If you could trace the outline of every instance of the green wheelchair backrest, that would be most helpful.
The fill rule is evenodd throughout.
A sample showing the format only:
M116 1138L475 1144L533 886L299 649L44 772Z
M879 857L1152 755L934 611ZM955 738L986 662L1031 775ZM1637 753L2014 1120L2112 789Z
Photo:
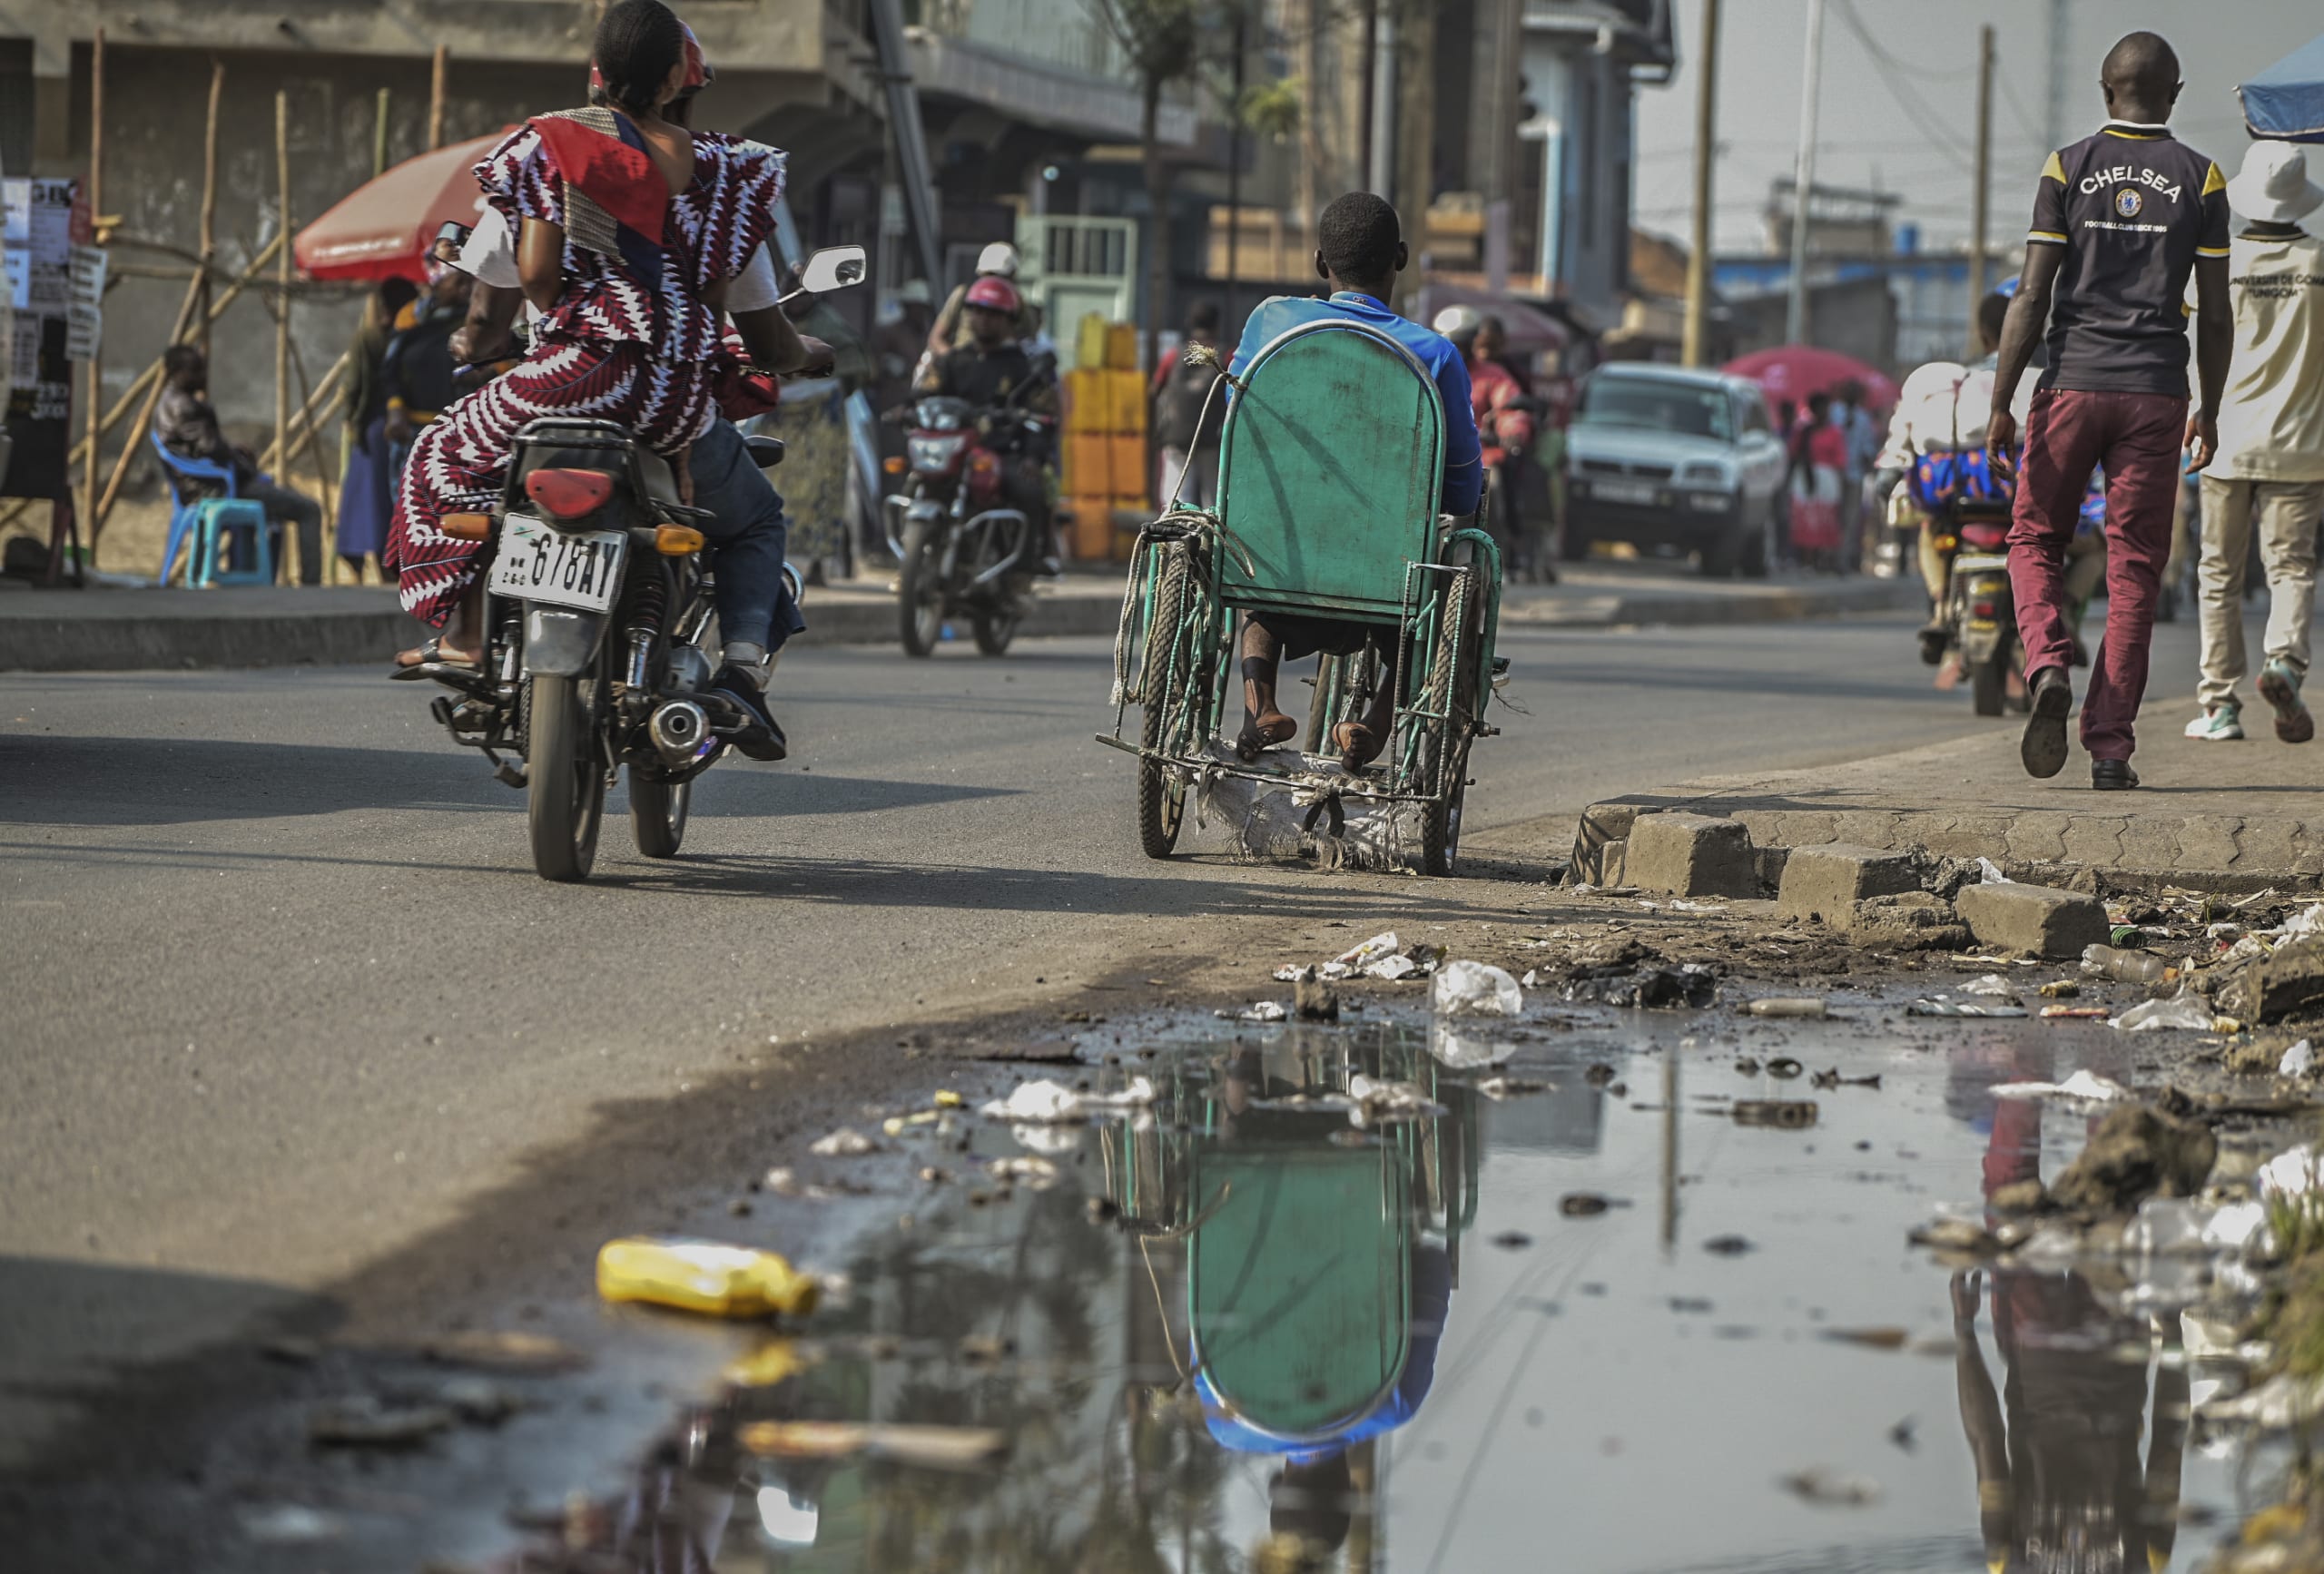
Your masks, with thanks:
M1403 615L1407 563L1433 559L1442 481L1444 415L1438 388L1416 355L1385 333L1352 319L1300 323L1258 349L1230 404L1223 430L1217 507L1232 544L1220 556L1221 594L1228 605L1326 614L1393 623Z
M1328 1434L1384 1402L1403 1375L1411 1338L1410 1217L1405 1161L1393 1143L1364 1148L1264 1146L1240 1150L1197 1140L1194 1195L1225 1198L1193 1235L1187 1289L1191 1348L1220 1399L1244 1424L1295 1445Z

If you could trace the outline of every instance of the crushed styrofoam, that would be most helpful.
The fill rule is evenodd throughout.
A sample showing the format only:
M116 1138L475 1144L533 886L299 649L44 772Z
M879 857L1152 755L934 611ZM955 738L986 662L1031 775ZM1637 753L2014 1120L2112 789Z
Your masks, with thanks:
M2304 1038L2286 1049L2279 1063L2278 1075L2289 1077L2304 1077L2312 1074L2316 1068L2317 1058L2311 1040Z
M2033 1080L2001 1083L1989 1089L1994 1097L2001 1098L2031 1098L2052 1097L2082 1102L2112 1102L2132 1097L2129 1088L2112 1079L2083 1069L2075 1071L2060 1083Z

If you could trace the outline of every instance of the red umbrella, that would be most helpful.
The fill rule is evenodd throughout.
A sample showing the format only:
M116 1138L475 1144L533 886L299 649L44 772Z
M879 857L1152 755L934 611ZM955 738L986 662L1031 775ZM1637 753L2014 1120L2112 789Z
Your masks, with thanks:
M508 133L506 129L492 135L441 148L398 164L353 192L295 236L294 257L301 271L315 279L380 279L399 275L424 284L426 257L443 222L474 224L484 202L472 168Z
M1781 398L1801 403L1812 393L1834 391L1840 384L1853 380L1865 386L1867 407L1883 411L1894 406L1900 393L1895 381L1864 363L1844 354L1805 345L1788 344L1754 352L1726 364L1725 372L1758 382L1770 400Z

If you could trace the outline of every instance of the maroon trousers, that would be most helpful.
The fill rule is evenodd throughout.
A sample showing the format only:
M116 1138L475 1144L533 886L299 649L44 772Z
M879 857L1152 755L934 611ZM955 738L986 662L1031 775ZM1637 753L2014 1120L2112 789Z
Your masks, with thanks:
M2188 408L2184 396L2049 389L2034 393L2025 431L2008 544L2009 566L2028 681L2043 669L2069 667L2072 651L2070 613L2063 587L2065 553L2074 535L2082 499L2094 468L2104 473L2108 545L2106 625L2083 703L2081 741L2094 759L2129 760L2134 749L2133 724L2146 685L2154 605L2168 555Z

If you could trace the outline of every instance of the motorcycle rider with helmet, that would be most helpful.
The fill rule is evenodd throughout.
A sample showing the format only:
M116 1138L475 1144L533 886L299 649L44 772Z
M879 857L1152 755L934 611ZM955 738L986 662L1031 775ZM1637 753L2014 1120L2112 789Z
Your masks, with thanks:
M926 351L915 376L925 376L931 362L960 345L970 290L982 280L998 280L1008 285L1019 302L1013 313L1013 339L1029 345L1040 333L1044 322L1039 307L1028 300L1016 283L1021 262L1016 249L1003 241L987 244L979 256L974 280L954 288L941 306L929 333Z
M927 362L913 389L917 395L958 398L984 411L1003 407L1039 415L1054 415L1058 400L1053 372L1036 363L1019 339L1024 308L1019 293L1007 279L990 273L973 280L960 291L967 333L958 345ZM1032 543L1015 572L1020 575L1052 577L1060 572L1053 544L1051 513L1045 471L1050 443L1029 436L1003 458L1000 491L1006 506L1023 513L1032 529Z

